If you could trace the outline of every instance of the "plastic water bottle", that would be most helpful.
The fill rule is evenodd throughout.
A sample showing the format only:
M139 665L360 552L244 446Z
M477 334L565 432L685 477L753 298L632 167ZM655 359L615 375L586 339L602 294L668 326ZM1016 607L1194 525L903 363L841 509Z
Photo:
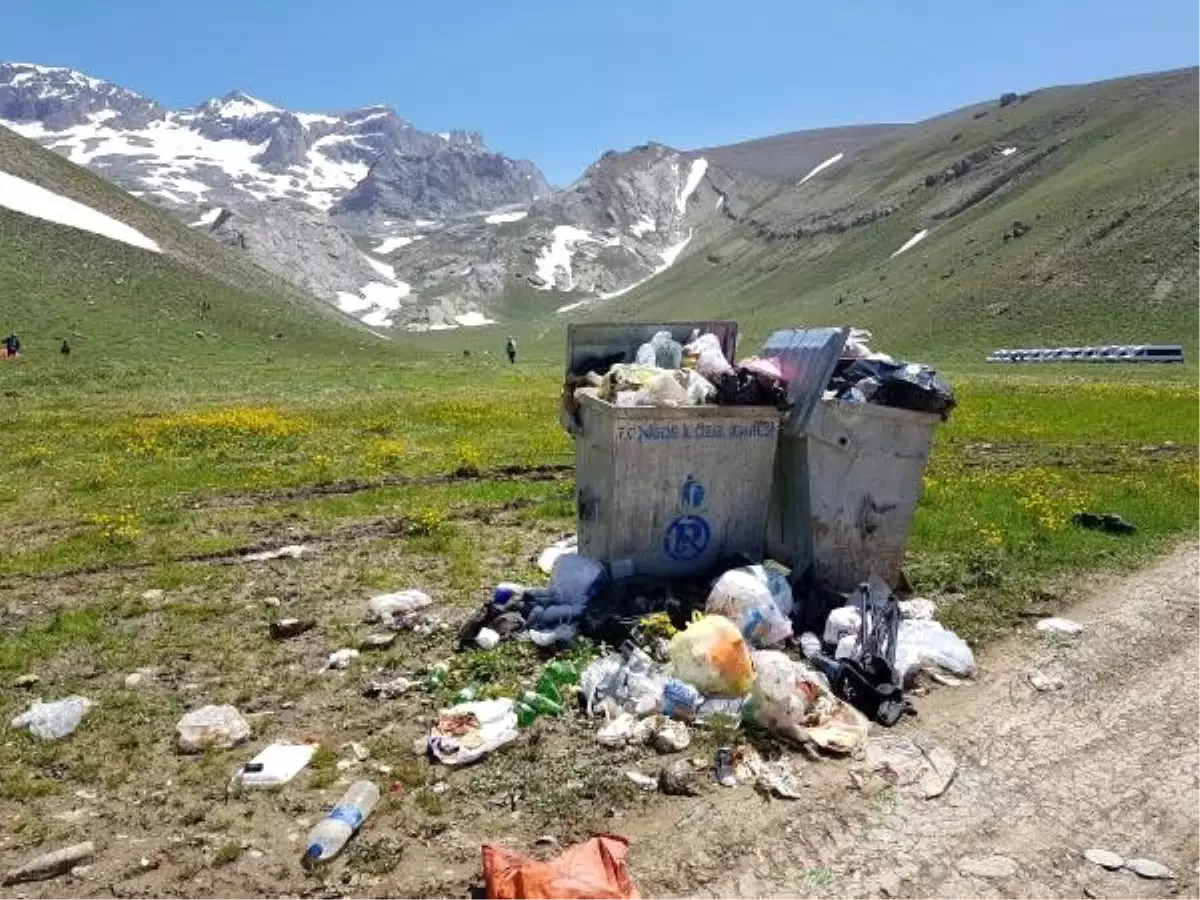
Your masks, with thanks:
M336 856L355 832L359 829L380 798L379 789L370 781L359 781L352 784L335 807L328 813L326 817L315 825L308 835L303 861L306 866L326 861Z

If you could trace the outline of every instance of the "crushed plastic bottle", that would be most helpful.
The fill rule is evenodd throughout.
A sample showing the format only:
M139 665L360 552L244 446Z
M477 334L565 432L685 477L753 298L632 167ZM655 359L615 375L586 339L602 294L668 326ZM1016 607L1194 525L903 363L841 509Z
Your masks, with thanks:
M563 661L553 660L545 666L536 685L536 691L544 696L561 703L563 689L578 683L579 677L575 668L569 663Z
M337 855L370 814L380 797L379 789L370 781L360 781L351 785L338 803L309 833L302 862L307 867L330 860Z
M427 680L427 685L432 688L440 687L445 681L450 669L449 663L445 662L439 662L430 668Z

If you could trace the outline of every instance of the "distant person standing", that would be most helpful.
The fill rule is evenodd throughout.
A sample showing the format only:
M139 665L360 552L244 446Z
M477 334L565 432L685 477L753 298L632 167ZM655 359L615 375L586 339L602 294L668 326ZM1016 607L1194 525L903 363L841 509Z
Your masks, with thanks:
M60 349L60 353L65 357L69 356L71 352L71 348L68 341L64 339L61 344Z
M511 336L509 336L506 343L506 352L510 361L510 364L515 364L517 349L515 338Z
M5 355L9 357L15 357L19 356L21 345L19 337L15 333L11 333L4 338Z

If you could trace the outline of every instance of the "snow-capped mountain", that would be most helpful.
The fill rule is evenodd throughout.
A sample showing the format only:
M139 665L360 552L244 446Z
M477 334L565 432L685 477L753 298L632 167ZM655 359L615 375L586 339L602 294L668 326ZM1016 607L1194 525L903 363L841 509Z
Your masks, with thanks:
M69 69L21 63L0 64L0 123L108 177L131 192L176 208L236 206L239 202L286 198L326 211L346 197L347 211L367 216L454 216L512 203L528 203L549 192L543 177L531 162L510 160L487 149L477 132L424 133L383 105L335 115L289 112L238 90L185 110L169 110L134 92Z
M741 201L732 176L706 158L655 144L605 154L566 190L552 191L535 165L490 151L476 131L422 132L384 105L335 114L290 112L238 90L183 110L170 110L135 92L69 69L12 62L0 65L0 123L109 178L133 194L172 210L194 227L248 254L256 263L373 326L429 330L485 324L503 315L502 297L513 288L544 292L546 309L569 310L625 292L667 268L688 249L697 229L720 227L725 213Z

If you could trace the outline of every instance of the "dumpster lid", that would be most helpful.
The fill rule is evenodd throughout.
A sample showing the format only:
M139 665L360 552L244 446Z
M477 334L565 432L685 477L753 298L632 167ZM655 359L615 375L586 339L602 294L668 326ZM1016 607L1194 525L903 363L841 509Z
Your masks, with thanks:
M759 352L760 357L777 359L788 388L789 409L782 427L786 433L796 436L801 435L816 404L823 394L837 365L850 330L850 328L819 328L779 330L771 334Z
M566 371L567 378L584 374L593 366L602 373L615 363L633 363L639 346L649 341L657 332L668 331L677 342L686 343L694 330L715 335L719 340L726 358L733 363L737 340L737 323L730 321L693 321L664 323L581 323L568 325Z

